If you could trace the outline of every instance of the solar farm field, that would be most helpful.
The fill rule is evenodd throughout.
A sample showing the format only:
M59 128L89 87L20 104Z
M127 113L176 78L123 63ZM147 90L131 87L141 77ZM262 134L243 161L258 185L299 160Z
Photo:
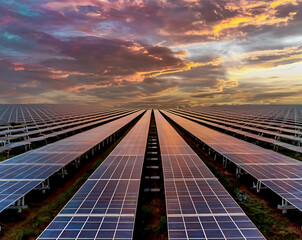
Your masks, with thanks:
M302 106L273 105L219 106L186 108L152 109L99 108L94 106L57 105L45 104L15 105L5 104L0 106L0 239L37 239L41 240L74 239L103 240L118 239L221 240L301 239L302 211Z

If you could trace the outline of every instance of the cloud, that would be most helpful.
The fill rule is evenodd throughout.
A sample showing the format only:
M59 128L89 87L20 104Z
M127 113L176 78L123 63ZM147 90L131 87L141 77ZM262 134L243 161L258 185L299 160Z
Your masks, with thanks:
M130 97L137 93L141 97L158 93L176 87L177 83L162 80L157 78L162 75L180 72L188 70L195 64L181 57L186 55L184 51L173 51L167 47L155 46L116 39L107 39L96 37L73 37L62 40L45 33L40 32L25 28L24 29L16 27L9 29L11 33L18 34L22 40L21 42L17 41L10 45L11 51L19 52L21 47L24 47L24 42L36 43L38 45L30 47L24 53L25 57L17 62L18 57L14 56L9 59L0 61L1 72L0 83L11 82L4 89L16 96L32 95L33 98L37 98L42 94L51 98L52 94L44 94L49 91L58 94L58 91L65 91L68 95L73 94L94 96L93 101L96 102L102 99L110 100L119 99ZM49 53L45 56L39 55L34 59L34 63L27 63L30 53L36 52L36 49ZM9 45L9 40L4 43Z
M277 0L265 1L243 0L236 1L218 0L170 0L164 1L158 0L136 1L126 0L104 1L87 0L83 1L65 0L53 0L41 1L25 0L21 2L11 1L2 1L0 8L0 81L1 85L0 96L1 100L7 102L76 102L91 103L104 103L119 106L167 106L174 103L180 105L242 102L246 101L257 102L281 99L292 102L300 97L300 85L296 90L291 86L296 85L301 74L282 67L291 66L302 62L301 30L302 18L302 0ZM289 85L288 91L292 96L286 96L284 80Z
M287 97L295 97L299 96L302 97L302 91L296 91L292 92L277 92L267 93L257 94L253 96L254 97L247 99L250 101L261 101L266 100L273 101L271 100L275 101L275 99L279 99Z

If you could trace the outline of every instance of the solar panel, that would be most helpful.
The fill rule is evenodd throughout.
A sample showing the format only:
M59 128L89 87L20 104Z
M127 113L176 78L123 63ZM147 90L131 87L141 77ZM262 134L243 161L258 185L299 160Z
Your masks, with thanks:
M275 146L283 147L283 148L300 153L302 153L302 147L296 146L288 143L282 142L273 138L270 138L260 135L264 133L264 130L254 129L254 131L256 131L261 134L255 134L251 132L241 130L241 129L246 127L242 125L237 125L236 128L231 127L222 125L217 123L212 123L214 122L204 120L190 114L184 114L178 111L173 110L171 112L180 116L185 117L191 120L199 122L217 128L241 135L247 137L258 140L259 141L272 144ZM276 133L274 136L277 137L282 137L292 141L301 142L302 142L302 138L283 134ZM224 124L226 122L220 121Z
M128 112L129 111L114 111L110 112L107 112L101 113L96 116L90 117L92 116L83 116L79 118L63 121L55 122L47 123L49 124L43 123L38 125L21 127L9 129L3 130L5 131L0 131L0 135L4 135L17 133L24 132L26 132L22 134L18 134L9 136L11 138L16 138L21 137L27 134L26 136L32 135L38 133L49 131L51 131L62 128L66 128L72 126L90 122L102 119L108 117L121 114Z
M19 164L15 165L5 164L1 164L0 167L0 173L1 171L0 179L2 180L6 180L27 179L45 179L62 168L62 165L45 165L39 164L35 165L29 164Z
M155 111L155 117L159 139L162 160L168 224L168 234L170 240L191 239L230 239L234 240L238 239L252 239L256 240L265 239L259 231L248 218L240 207L219 182L203 162L158 111Z
M244 116L237 115L236 117L231 115L231 116L227 113L221 113L202 111L202 110L194 108L190 110L184 109L179 110L179 111L175 109L175 111L182 113L189 114L193 116L201 117L205 119L226 125L242 128L245 128L249 130L253 130L257 132L261 131L262 132L271 135L283 136L283 134L279 134L281 131L289 135L284 135L285 139L287 137L295 136L295 134L301 135L301 131L300 131L293 129L289 129L282 127L271 126L271 125L260 123L255 123L254 120L256 119L245 119ZM229 114L233 114L235 113L231 113Z
M151 115L151 111L148 111L138 122L112 152L96 170L50 224L39 237L38 239L46 239L50 240L59 239L132 239L133 230L143 163Z
M35 142L41 141L45 141L49 138L57 137L68 133L69 134L82 129L94 127L102 123L114 120L114 119L125 116L136 111L122 111L124 112L114 113L105 116L103 115L87 122L84 120L75 122L68 124L62 124L58 126L30 131L26 128L26 132L21 134L17 134L5 133L6 136L1 138L7 140L11 139L15 139L27 137L27 139L21 141L8 143L1 147L0 148L0 152L3 151L12 149L18 147L28 145ZM29 138L30 136L39 134L43 136ZM12 131L11 129L7 131Z
M231 106L225 105L221 106L215 105L217 106L201 107L187 108L184 110L200 112L209 116L221 118L226 120L229 119L233 121L242 120L255 126L259 127L263 126L264 128L271 129L277 129L283 132L290 132L287 130L292 130L299 134L301 134L295 130L301 130L302 128L301 124L302 116L302 109L300 105L293 106L293 105L241 105Z
M302 186L299 184L302 179L302 162L296 160L275 152L238 139L211 129L184 118L177 116L166 111L162 112L189 132L213 149L218 153L257 179L259 184L264 184L281 197L301 211L302 211L302 206L301 201L297 200L301 197ZM285 180L288 185L296 186L296 188L291 188L287 187L285 192L283 188Z
M13 182L21 180L33 181L33 184L27 185L33 188L26 188L28 191L22 191L23 194L35 188L37 179L41 183L71 162L83 155L120 129L144 111L140 111L135 113L95 128L67 138L62 140L28 152L4 161L0 163L0 181L7 182L11 181ZM0 212L2 211L10 205L15 203L21 196L14 194L16 190L9 187L10 188L4 189L6 196L2 199L0 197ZM29 184L25 181L23 181L18 184L20 192L23 188L22 183ZM8 205L8 201L11 203Z
M23 179L8 179L6 180L0 180L0 210L6 209L8 207L13 203L25 195L41 183L41 179L21 180Z
M302 179L298 180L289 179L285 179L281 180L282 179L279 179L275 180L263 180L262 183L269 188L276 192L284 199L285 199L293 205L295 206L299 206L299 209L302 209Z
M27 127L36 127L47 123L51 123L55 124L61 121L63 122L80 119L84 117L92 116L96 116L102 113L118 111L124 111L128 109L115 109L99 107L95 106L96 105L90 106L73 105L63 104L2 104L0 107L0 124L5 124L14 128Z
M113 239L122 239L124 240L132 238L132 235L134 218L133 216L121 215L116 215L113 216L107 215L73 216L57 216L54 220L42 234L38 239L64 239L68 240L75 239L102 239L106 240Z
M255 176L255 178L261 181L267 179L302 179L302 174L301 176L302 170L302 164L296 165L289 165L283 164L281 165L277 164L273 164L253 165L248 164L246 165L240 165L245 171L250 173L251 175Z

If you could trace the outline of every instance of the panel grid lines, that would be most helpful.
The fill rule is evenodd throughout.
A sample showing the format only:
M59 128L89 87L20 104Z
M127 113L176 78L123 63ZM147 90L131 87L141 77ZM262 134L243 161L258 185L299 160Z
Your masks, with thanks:
M155 116L162 158L166 203L168 222L168 234L170 240L199 239L214 239L218 240L227 239L238 240L236 239L254 240L265 239L259 231L248 218L239 206L195 153L158 111L155 111Z
M16 202L19 198L23 196L33 189L38 185L70 163L89 151L103 141L108 137L120 129L144 111L138 111L138 112L105 124L95 128L64 139L59 141L25 153L4 161L0 163L0 180L8 183L12 181L19 181L19 185L20 195L15 195L7 189L6 194L2 194L0 198L0 212ZM22 184L25 184L26 181L33 181L32 188L23 188ZM7 203L9 198L10 204ZM36 184L37 180L40 183Z
M51 240L62 239L119 239L121 240L132 239L135 216L137 204L142 169L149 127L151 112L147 111L145 114L89 178L62 210L38 238ZM135 149L131 148L132 145L139 147Z
M214 130L189 120L166 111L161 111L166 115L182 127L218 153L261 182L281 197L301 211L302 211L302 204L301 197L302 185L297 184L302 177L302 162L296 160L278 153L241 140ZM297 189L286 187L287 191L283 191L284 181L290 186L297 186Z

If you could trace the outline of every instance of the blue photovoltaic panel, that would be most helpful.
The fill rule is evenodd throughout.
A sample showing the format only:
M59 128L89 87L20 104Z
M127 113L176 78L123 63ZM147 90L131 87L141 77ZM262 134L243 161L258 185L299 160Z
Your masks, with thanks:
M91 180L89 179L83 186L75 195L72 201L69 202L60 213L60 215L89 214L95 215L102 214L133 214L134 216L136 209L136 201L138 194L140 180L132 180L128 179L124 180L119 179L117 180Z
M203 108L199 107L190 108L182 109L184 111L189 113L193 113L200 116L206 116L212 118L234 123L243 124L248 126L252 126L263 129L268 129L285 133L290 134L296 134L301 135L301 123L302 111L301 106L294 106L294 109L290 106L262 105L257 105L256 107L252 105L238 106L227 106L219 106ZM289 113L294 117L294 121L287 122L288 113ZM289 112L285 115L280 114L284 110ZM263 111L260 115L259 111Z
M46 239L50 240L55 239L63 239L67 240L78 239L85 239L89 240L96 239L101 239L105 240L114 239L122 239L120 240L132 239L132 235L134 224L134 216L128 215L130 216L125 215L115 215L111 216L101 215L67 216L57 216L51 223L45 231L40 235L39 239Z
M64 121L60 121L54 122L53 118L50 123L46 124L44 121L39 124L36 122L30 125L21 125L20 127L10 126L5 130L0 132L0 140L4 140L4 146L0 146L0 152L5 150L9 150L17 147L24 146L28 145L34 142L41 141L45 141L49 138L52 138L67 134L73 133L78 130L90 127L95 127L103 122L111 121L119 117L125 116L128 114L135 112L136 111L122 110L116 110L108 112L103 112L96 114L86 116L86 115L79 116L75 115L71 115L69 118ZM34 136L38 134L41 136L31 138L30 136ZM14 139L14 142L7 142L7 140L11 140ZM25 136L28 139L24 140Z
M68 163L72 157L73 158L78 157L78 153L75 151L66 150L65 152L61 153L59 148L56 152L52 152L32 151L28 152L25 154L20 155L17 157L12 158L1 163L1 165L11 165L28 164L32 164L30 165L37 164L60 164L60 165Z
M231 214L235 214L243 215L244 213L242 210L218 181L217 179L209 180L204 179L198 180L195 179L191 180L184 179L174 179L165 179L165 188L167 200L167 210L168 216L176 214L185 215L204 215L219 214L223 215Z
M222 129L226 129L233 128L232 131L237 132L237 131L244 134L249 131L258 133L263 134L269 135L271 137L264 137L263 139L268 141L271 142L275 142L277 143L280 142L272 138L277 137L278 137L293 141L302 141L302 138L298 137L295 134L293 135L286 134L275 131L248 126L247 122L243 121L239 123L230 122L222 116L219 118L215 117L211 117L205 116L195 112L191 112L183 110L174 110L173 108L173 112L186 116L188 116L193 119L200 119L205 123L215 126L220 125ZM255 135L255 138L258 138L257 134L251 134L251 136ZM296 131L295 133L301 135L301 132ZM240 130L238 131L238 127Z
M0 180L8 180L29 179L45 179L54 173L58 171L61 167L61 165L32 165L28 164L26 165L22 164L14 165L7 165L2 164L4 165L0 165Z
M13 181L7 180L0 180L0 209L4 209L8 207L17 200L19 199L37 186L42 182L39 180L33 180L25 181L27 180L22 181L22 180L18 181L18 180Z
M158 111L155 111L155 116L160 145L163 169L166 203L166 208L168 220L168 234L170 240L201 239L205 240L209 239L216 240L228 239L233 240L261 240L265 239L261 233L249 219L244 212L195 153Z
M137 205L141 177L142 169L147 141L151 112L150 110L144 115L112 152L96 170L51 223L37 239L51 240L60 239L113 239L128 240L132 239L133 230Z
M138 156L140 155L134 156L124 155L118 156L111 156L111 155L107 157L106 162L104 160L104 163L94 172L90 178L93 179L140 179L140 168L141 170L143 164L144 156Z
M15 189L10 188L4 189L6 195L0 199L0 212L10 205L15 203L19 198L33 189L39 184L71 162L84 154L124 126L144 111L140 111L135 113L108 123L98 127L64 139L37 149L28 152L4 161L0 163L0 181L8 182L9 181L15 182L19 180L28 180L26 181L19 181L18 185L20 194L15 194ZM27 184L25 189L22 184L22 183ZM30 180L34 183L29 184ZM4 205L1 201L5 201Z
M251 165L253 164L249 164L247 165L240 165L242 169L249 173L257 179L261 181L263 180L270 179L289 179L287 180L294 179L301 179L302 181L302 164L300 165L270 164L259 164Z
M282 197L295 206L302 206L302 180L290 180L286 179L282 180L280 179L276 179L278 180L264 180L261 182L269 188L276 192Z
M177 116L166 111L161 111L166 115L182 127L213 149L218 153L241 168L254 177L288 202L301 211L302 211L302 197L301 199L302 186L300 183L302 180L302 162L296 160L278 153L241 140L214 130L179 116Z
M169 237L170 240L185 240L189 239L200 240L223 240L227 239L232 240L261 240L265 239L262 235L249 219L246 215L222 215L216 214L214 215L207 215L185 216L171 216L168 221Z
M283 142L280 141L275 139L274 137L279 138L281 137L291 141L299 142L301 143L302 142L302 138L301 137L291 136L283 134L275 133L272 138L261 136L268 133L264 131L266 130L252 129L248 129L248 131L244 131L240 129L245 128L245 125L236 125L236 128L231 127L220 124L223 123L225 124L225 121L219 121L222 123L215 123L211 121L204 120L191 114L176 110L169 110L174 113L178 115L203 124L209 125L213 127L217 128L231 132L247 137L263 142L275 145L276 146L282 147L286 149L301 153L302 153L302 147ZM256 131L260 133L258 134L252 133Z

